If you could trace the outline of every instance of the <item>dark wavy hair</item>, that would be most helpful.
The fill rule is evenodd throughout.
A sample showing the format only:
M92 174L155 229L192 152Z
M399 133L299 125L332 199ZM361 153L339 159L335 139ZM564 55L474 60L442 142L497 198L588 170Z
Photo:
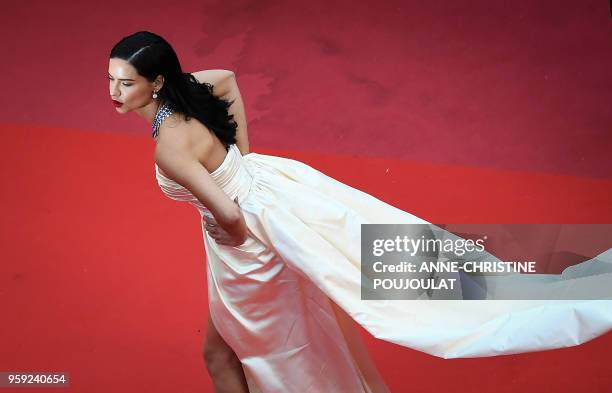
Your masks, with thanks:
M118 58L127 61L137 70L138 74L153 82L158 75L163 75L164 83L161 89L157 92L159 99L165 101L173 110L184 114L187 120L193 117L200 121L219 138L228 150L230 145L236 143L236 137L237 123L233 120L234 116L228 113L228 109L234 101L229 102L213 95L213 85L207 82L201 83L191 74L183 72L177 56L170 44L159 35L146 31L140 31L121 39L110 51L110 58Z

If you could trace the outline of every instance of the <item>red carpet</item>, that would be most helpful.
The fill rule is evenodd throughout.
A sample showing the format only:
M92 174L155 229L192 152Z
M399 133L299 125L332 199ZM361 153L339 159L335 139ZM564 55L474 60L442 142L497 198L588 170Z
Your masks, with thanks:
M70 392L212 392L200 351L206 319L207 300L204 249L196 209L165 198L155 183L151 139L140 137L4 124L0 128L6 153L2 155L2 177L7 183L0 202L4 208L2 283L3 335L0 370L68 371L72 378ZM567 176L427 164L415 162L277 151L252 147L252 151L297 158L347 183L421 217L438 222L565 223L604 223L612 220L608 197L612 194L612 181ZM526 391L599 392L611 382L607 357L612 347L612 335L608 334L580 346L558 350L493 358L444 360L371 338L363 331L376 362L393 392L487 391L504 392Z
M607 0L550 0L515 2L472 0L301 1L237 0L231 2L186 0L171 8L166 1L22 1L3 4L0 25L4 56L0 69L3 79L0 118L3 225L0 306L4 313L0 330L0 371L68 371L72 378L70 392L213 392L200 352L207 302L204 249L196 210L165 198L155 182L149 126L134 114L119 117L110 103L106 73L110 48L122 37L142 29L164 35L176 49L184 71L219 68L235 70L246 107L252 151L295 158L391 204L436 223L610 223L612 219L612 132L611 15ZM394 393L485 392L607 393L612 385L611 333L578 347L498 358L443 360L367 337L372 354Z

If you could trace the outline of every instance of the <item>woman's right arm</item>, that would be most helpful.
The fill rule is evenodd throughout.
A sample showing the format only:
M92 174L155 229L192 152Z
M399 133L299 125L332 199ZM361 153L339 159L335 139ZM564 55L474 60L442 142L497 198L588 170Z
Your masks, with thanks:
M228 110L229 114L234 115L233 119L237 124L237 131L236 135L237 145L243 156L244 155L249 153L249 143L247 129L247 122L244 104L242 98L235 75L233 75L225 81L227 92L219 98L221 98L230 102L234 101Z
M201 83L206 82L214 85L213 94L229 102L234 101L228 110L228 113L234 116L233 119L237 124L237 131L236 135L237 145L243 156L249 153L249 145L246 114L244 105L240 91L238 87L236 77L234 72L227 70L205 70L193 73L194 77Z

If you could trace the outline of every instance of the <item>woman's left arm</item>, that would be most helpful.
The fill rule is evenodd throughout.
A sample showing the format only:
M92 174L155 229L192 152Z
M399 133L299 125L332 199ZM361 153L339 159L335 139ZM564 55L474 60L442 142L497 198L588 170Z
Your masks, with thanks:
M202 166L189 147L185 137L164 138L161 132L155 151L154 157L158 166L169 178L187 189L205 206L209 209L218 225L229 234L233 241L240 245L246 241L248 234L246 222L239 206L226 195L206 170L202 170Z

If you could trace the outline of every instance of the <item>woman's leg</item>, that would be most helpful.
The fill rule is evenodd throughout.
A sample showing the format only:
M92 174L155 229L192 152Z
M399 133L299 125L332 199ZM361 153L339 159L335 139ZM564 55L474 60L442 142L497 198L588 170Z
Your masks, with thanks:
M216 393L248 393L249 391L243 369L240 361L232 349L218 333L213 323L209 311L207 329L203 351L204 358L208 372L213 382Z

